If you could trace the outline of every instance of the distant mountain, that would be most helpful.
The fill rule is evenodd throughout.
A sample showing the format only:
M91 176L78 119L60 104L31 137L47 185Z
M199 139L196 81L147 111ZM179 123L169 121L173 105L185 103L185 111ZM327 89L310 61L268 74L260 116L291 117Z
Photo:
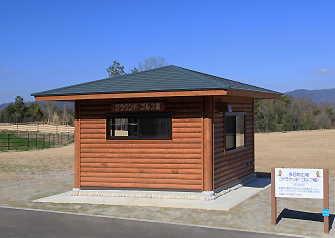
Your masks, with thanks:
M313 90L300 89L292 91L286 92L285 94L292 96L296 98L303 97L311 98L312 100L316 102L325 101L335 101L335 88L331 89Z
M15 103L11 102L9 103L4 103L0 105L0 110L3 110L9 106L10 105Z
M74 102L64 101L56 101L55 100L54 105L60 108L61 109L63 109L65 104L66 109L67 108L72 108L74 111ZM4 103L0 105L0 110L3 110L9 106L10 105L15 103L13 102L9 102L11 103ZM38 102L37 102L41 107L42 109L46 103L45 101L40 101ZM26 106L27 106L32 102L25 102Z

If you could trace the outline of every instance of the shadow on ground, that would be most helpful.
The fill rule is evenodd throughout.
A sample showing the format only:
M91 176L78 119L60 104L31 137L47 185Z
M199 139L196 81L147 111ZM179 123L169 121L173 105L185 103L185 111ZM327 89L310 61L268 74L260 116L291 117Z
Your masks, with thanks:
M256 174L257 180L256 180L245 185L243 186L245 187L260 188L264 188L269 185L271 184L271 173L256 172Z
M257 178L271 178L271 173L269 172L257 172L255 173Z
M322 213L305 212L301 211L286 209L287 208L283 209L279 216L277 218L277 223L283 219L284 218L293 219L306 220L319 222L323 222L324 220ZM332 229L332 227L334 220L334 214L330 214L329 219L330 225L330 229Z

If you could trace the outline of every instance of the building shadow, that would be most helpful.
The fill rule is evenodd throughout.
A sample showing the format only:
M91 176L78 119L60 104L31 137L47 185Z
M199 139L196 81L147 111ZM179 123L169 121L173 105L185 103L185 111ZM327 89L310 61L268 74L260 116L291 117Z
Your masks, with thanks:
M271 179L265 178L257 178L256 180L246 184L243 186L245 187L258 188L263 189L267 186L271 184Z
M271 172L255 172L257 178L270 178L271 180Z
M277 225L283 218L292 219L306 220L318 222L323 222L324 220L322 213L318 213L308 212L299 211L287 209L285 209L287 208L283 209L279 216L277 218ZM332 229L332 227L334 220L334 214L330 214L329 219L329 228Z
M244 187L258 188L262 189L271 184L271 173L261 172L256 172L256 180L251 182L244 185Z

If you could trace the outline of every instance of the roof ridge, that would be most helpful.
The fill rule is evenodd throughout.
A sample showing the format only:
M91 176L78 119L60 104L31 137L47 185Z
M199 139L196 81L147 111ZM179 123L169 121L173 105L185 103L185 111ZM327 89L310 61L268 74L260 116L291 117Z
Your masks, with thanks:
M233 80L227 78L219 77L221 76L212 75L205 73L195 71L191 70L188 71L191 71L196 72L202 74L209 75L207 76L215 77L221 79L226 80L230 82L240 84L251 87L258 89L261 89L269 91L276 93L280 93L279 92L272 90L267 89L262 87L257 86L242 82ZM230 86L229 88L231 88ZM245 88L244 90L246 90Z
M224 84L210 78L206 77L202 75L199 75L200 72L196 73L198 71L194 71L190 70L180 67L172 65L168 65L172 68L181 72L183 72L192 76L198 77L197 78L205 81L222 89L228 89L231 87L224 85Z

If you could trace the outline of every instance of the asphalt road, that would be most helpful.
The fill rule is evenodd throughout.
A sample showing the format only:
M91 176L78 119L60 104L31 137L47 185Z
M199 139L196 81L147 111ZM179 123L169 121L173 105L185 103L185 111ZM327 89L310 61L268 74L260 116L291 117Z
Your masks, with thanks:
M166 237L181 238L215 238L219 237L240 238L282 238L287 236L239 231L182 225L165 223L140 221L94 216L80 215L32 210L28 210L8 208L0 208L0 237L5 237L9 238L14 237L63 237L61 238L69 237L73 238L78 237L110 237L125 238L138 237L142 238L151 237L168 238Z

